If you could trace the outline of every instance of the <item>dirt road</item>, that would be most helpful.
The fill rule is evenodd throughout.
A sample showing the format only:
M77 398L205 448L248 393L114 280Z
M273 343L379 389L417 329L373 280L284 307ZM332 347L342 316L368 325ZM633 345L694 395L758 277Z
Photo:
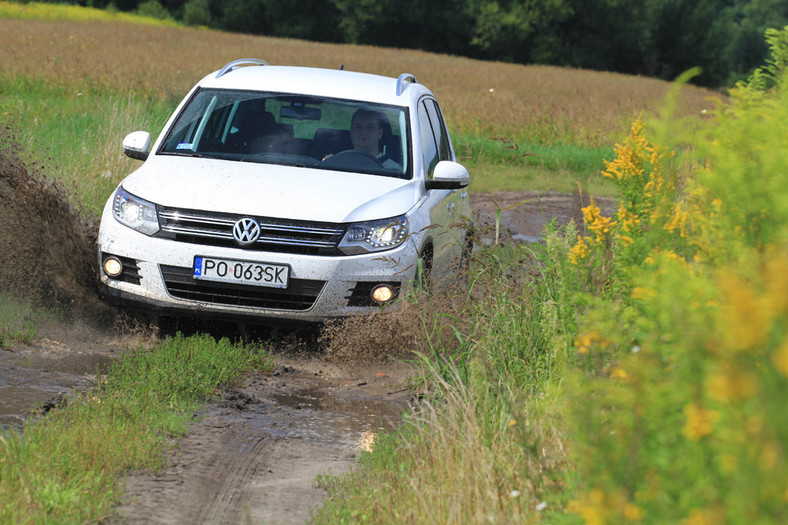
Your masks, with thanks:
M301 524L309 520L311 508L320 505L325 492L316 486L315 481L320 474L339 474L348 470L359 453L371 446L379 430L395 428L401 411L407 410L410 395L404 387L401 367L389 364L384 367L391 375L381 372L380 367L349 370L327 364L318 359L302 359L280 367L275 376L251 378L244 388L228 392L223 399L208 406L204 415L171 456L169 467L161 474L135 473L126 479L127 495L113 522L126 524L173 523L236 524L240 523Z

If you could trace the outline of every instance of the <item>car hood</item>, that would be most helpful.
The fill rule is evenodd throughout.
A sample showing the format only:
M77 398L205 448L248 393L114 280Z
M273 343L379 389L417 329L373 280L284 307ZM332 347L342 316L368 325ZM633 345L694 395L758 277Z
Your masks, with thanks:
M153 156L121 183L125 190L143 199L168 207L290 219L327 222L355 222L397 216L405 213L414 206L420 197L420 186L417 182L388 177L325 170L196 158Z

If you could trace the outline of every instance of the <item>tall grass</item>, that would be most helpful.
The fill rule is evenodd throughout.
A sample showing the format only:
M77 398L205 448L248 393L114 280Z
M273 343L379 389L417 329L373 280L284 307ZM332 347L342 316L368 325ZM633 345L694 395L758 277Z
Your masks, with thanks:
M433 333L432 354L423 356L423 375L434 396L404 422L398 433L382 436L372 453L362 456L358 470L341 478L321 477L321 484L329 490L330 497L312 517L316 523L522 523L536 522L546 502L556 499L552 492L560 487L567 458L562 449L554 385L561 367L561 356L572 341L558 328L566 323L555 275L545 272L554 253L545 246L514 245L487 250L475 257L471 291L475 298L467 305L468 312L452 314L470 318L468 348L462 354L456 351L457 341Z
M148 349L137 349L112 364L106 376L100 377L97 387L70 400L67 406L50 411L45 419L31 420L20 433L12 431L0 437L0 523L74 523L97 522L110 516L120 496L117 477L128 469L161 467L165 450L173 437L187 432L199 402L213 395L218 388L239 380L249 370L272 371L272 360L269 354L259 348L235 345L225 339L216 341L207 336L176 337Z

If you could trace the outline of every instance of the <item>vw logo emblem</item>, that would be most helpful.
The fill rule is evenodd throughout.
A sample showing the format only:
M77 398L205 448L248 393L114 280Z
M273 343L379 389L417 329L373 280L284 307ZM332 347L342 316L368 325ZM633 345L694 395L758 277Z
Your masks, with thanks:
M239 220L234 224L233 231L233 236L237 244L241 246L247 246L256 242L259 237L261 232L259 224L254 218L244 218Z

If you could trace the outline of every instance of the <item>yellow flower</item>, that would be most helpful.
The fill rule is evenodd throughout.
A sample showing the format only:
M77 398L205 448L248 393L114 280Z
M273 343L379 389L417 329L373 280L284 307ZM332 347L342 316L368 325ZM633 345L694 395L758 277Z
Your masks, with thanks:
M616 144L614 150L616 157L613 161L605 161L605 170L602 174L606 177L620 182L637 181L642 181L645 170L643 166L647 161L651 162L652 166L657 164L660 156L659 152L648 143L644 136L645 123L642 118L638 118L631 126L630 133L623 144Z
M681 525L717 525L720 521L719 513L709 509L692 509L690 513L689 517L681 521Z
M601 210L595 203L592 197L588 206L582 208L585 226L595 234L595 243L601 243L605 241L616 224L610 217L605 217L601 214Z
M644 514L642 509L636 505L631 503L627 503L624 507L623 512L625 518L629 521L638 521L642 520Z
M686 417L686 422L682 434L689 439L693 441L698 441L712 432L712 425L718 418L718 413L714 411L710 411L697 404L691 403L684 407L684 413Z
M576 245L570 250L569 254L569 258L571 263L577 266L590 255L590 251L588 246L582 237L578 235L577 237L578 241Z
M587 354L591 346L597 341L601 341L602 337L596 332L592 331L586 333L582 335L577 336L574 343L577 348L579 353L583 354Z
M586 525L619 522L621 517L628 521L641 521L644 516L643 509L629 501L625 491L620 489L609 493L604 492L598 488L594 488L576 500L571 501L568 506L568 510L573 513L578 514L585 520Z
M617 218L623 230L630 233L634 231L640 222L639 217L634 213L630 212L623 202L622 202L617 213Z
M605 494L598 489L593 489L579 499L570 501L568 505L568 510L573 513L578 514L584 519L586 525L601 525L606 522Z
M723 291L726 300L722 309L722 321L728 332L727 347L735 353L760 346L765 342L768 331L767 328L773 319L773 310L751 285L731 272L725 272L719 279L719 287Z
M630 246L634 243L634 239L633 241L632 237L620 234L616 234L616 239L624 246Z
M619 367L616 367L611 370L610 377L618 379L625 380L629 377L627 373L624 369Z
M683 211L682 207L682 203L678 203L673 211L673 215L669 221L662 228L672 233L678 230L680 237L686 237L686 229L689 218L688 214Z
M788 313L788 274L785 270L788 265L788 252L774 253L770 250L766 255L766 263L765 280L769 285L766 290L766 295L765 299L768 309L776 315Z
M772 356L772 360L775 366L779 373L783 375L784 377L788 377L788 340L785 340L779 348L774 352Z
M757 382L753 375L737 367L730 365L723 365L709 375L706 381L706 389L709 396L720 401L743 400L748 399L754 396L757 390Z
M639 299L654 298L658 296L657 291L650 288L644 287L634 287L632 290L630 295L632 299Z

